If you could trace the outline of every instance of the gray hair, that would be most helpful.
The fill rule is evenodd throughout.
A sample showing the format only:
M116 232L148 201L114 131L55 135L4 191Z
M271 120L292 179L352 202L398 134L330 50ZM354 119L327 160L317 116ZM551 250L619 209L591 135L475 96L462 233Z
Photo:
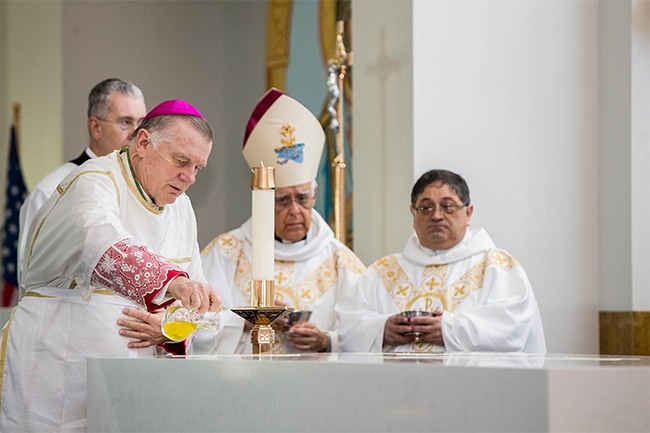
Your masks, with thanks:
M101 119L106 117L109 111L111 102L111 97L113 93L118 92L125 95L144 99L143 93L138 87L131 83L117 78L109 78L95 85L89 94L88 101L88 117L94 116Z
M144 120L132 134L130 138L132 143L134 142L140 130L145 129L151 134L150 138L153 143L157 143L165 135L165 131L177 121L181 120L190 124L191 127L205 138L212 142L213 140L213 131L211 126L208 121L201 117L190 115L161 115Z

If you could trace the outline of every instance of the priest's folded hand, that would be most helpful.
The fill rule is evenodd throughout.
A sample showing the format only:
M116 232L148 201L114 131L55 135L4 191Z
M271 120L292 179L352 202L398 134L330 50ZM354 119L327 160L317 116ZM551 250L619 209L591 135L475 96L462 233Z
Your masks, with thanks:
M207 312L217 312L221 311L221 299L217 294L214 288L207 284L197 281L191 280L184 276L178 276L171 281L168 287L167 293L181 302L184 307L198 310L200 314Z
M385 323L383 345L386 346L398 346L414 342L413 330L408 318L398 313L388 318Z
M438 312L438 314L434 316L426 316L414 317L410 319L410 323L413 328L413 332L421 334L419 341L430 343L437 345L444 345L444 342L442 334L442 314Z
M294 348L299 350L316 352L325 351L328 345L328 338L326 333L320 331L317 326L309 322L298 322L290 328L289 332L285 333L287 340L291 342Z

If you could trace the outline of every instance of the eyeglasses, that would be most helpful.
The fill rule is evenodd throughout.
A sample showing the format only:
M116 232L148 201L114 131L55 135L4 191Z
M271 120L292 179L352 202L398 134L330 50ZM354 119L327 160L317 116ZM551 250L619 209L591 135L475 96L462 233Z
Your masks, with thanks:
M98 120L105 122L114 124L120 129L125 131L129 131L129 130L133 131L141 124L142 120L136 120L129 118L121 118L117 120L112 120L104 119L97 117Z
M444 203L440 205L441 211L445 214L450 215L455 213L459 210L467 206L468 205L460 205L453 203ZM435 213L436 208L436 204L431 204L427 205L422 205L415 207L411 207L419 214L417 215L428 216Z
M314 203L313 198L311 194L307 192L303 192L297 194L295 198L290 195L283 195L275 198L275 205L276 209L282 210L291 207L294 202L304 209L311 209Z

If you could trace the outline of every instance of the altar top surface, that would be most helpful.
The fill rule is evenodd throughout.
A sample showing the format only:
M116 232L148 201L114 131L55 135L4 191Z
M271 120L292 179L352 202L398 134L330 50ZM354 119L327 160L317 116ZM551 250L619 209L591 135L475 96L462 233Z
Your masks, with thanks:
M217 355L209 356L199 355L177 356L171 358L175 359L259 362L299 362L361 364L426 365L439 366L508 368L537 369L553 369L632 367L646 368L650 370L650 357L644 356L625 356L582 354L540 354L518 353L474 352L443 353L317 353L266 355Z
M157 432L195 431L200 432L346 432L497 432L650 432L650 357L566 354L474 353L313 353L293 355L243 355L195 356L151 359L121 358L88 359L88 431ZM166 389L175 390L175 399L160 391L161 377Z

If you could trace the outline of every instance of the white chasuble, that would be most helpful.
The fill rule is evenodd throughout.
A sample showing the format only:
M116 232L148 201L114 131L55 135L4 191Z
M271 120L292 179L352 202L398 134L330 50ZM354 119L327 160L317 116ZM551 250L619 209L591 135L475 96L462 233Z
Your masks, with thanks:
M21 286L26 292L3 331L0 340L3 366L0 423L0 431L86 431L86 359L90 357L154 357L156 348L128 349L128 339L119 335L118 319L125 317L121 312L124 307L147 309L145 297L164 296L163 284L170 272L187 273L191 278L203 281L195 218L188 196L182 195L172 204L158 209L140 195L130 171L126 154L117 152L86 162L67 176L37 214L28 235L25 264L21 277Z
M275 241L274 281L275 299L297 310L312 310L310 321L329 336L332 351L338 351L337 321L334 308L344 287L354 286L365 267L352 251L336 239L328 225L317 212L312 210L312 224L305 240L290 244ZM208 282L215 287L222 298L224 310L234 307L250 306L251 256L251 219L239 228L218 236L202 252L203 267ZM222 318L222 330L217 336L218 342L207 333L199 333L192 346L193 353L216 353L220 354L251 353L250 333L244 332L244 320L230 311L224 311ZM285 339L281 332L276 331L276 342L273 349L273 353L293 353L298 352Z
M540 314L532 288L525 272L517 260L504 250L497 249L485 230L479 229L472 232L468 231L462 242L447 251L433 251L421 246L415 233L410 237L402 253L387 256L373 263L359 280L358 286L344 295L337 306L340 322L341 350L354 352L451 351L491 351L544 353L546 349ZM390 316L406 310L442 311L442 330L444 346L435 346L429 343L415 343L397 347L383 346L384 323Z

